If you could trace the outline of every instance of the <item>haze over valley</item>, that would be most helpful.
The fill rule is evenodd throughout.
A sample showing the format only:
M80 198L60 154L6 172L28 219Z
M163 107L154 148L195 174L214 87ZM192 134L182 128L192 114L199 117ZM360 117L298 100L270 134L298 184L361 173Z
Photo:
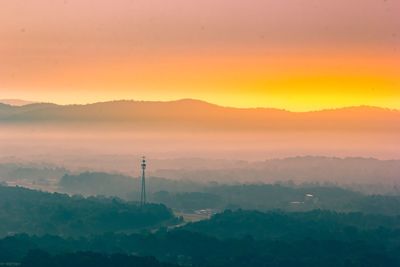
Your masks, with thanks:
M52 104L33 104L20 107L4 105L0 106L1 138L0 146L3 159L10 156L29 161L34 160L76 167L81 161L94 167L101 160L111 160L118 165L118 159L143 154L155 159L192 158L203 158L257 161L268 159L298 156L359 157L372 157L385 160L399 158L399 145L396 141L400 123L400 111L368 107L359 107L298 113L272 109L243 109L222 107L195 100L182 100L170 102L119 101L82 105L61 106ZM115 170L125 167L119 166Z
M306 0L198 1L176 0L95 0L13 0L0 3L0 266L39 267L400 267L400 1L390 0L314 1Z

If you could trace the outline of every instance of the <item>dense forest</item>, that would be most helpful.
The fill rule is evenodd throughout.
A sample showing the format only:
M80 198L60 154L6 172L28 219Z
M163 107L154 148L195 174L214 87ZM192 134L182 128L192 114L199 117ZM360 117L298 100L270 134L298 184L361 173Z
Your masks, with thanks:
M109 255L103 257L112 257L116 254L134 255L142 257L152 256L163 262L188 266L208 267L243 266L366 266L399 266L400 258L397 252L400 247L400 239L399 218L381 215L348 214L323 211L302 212L298 213L245 211L237 211L226 211L208 220L189 224L179 228L171 229L161 228L155 233L118 234L114 233L76 238L65 238L47 235L41 236L15 235L0 240L0 262L29 262L37 259L29 251L39 250L47 252L52 256L46 256L50 263L64 260L64 264L69 260L66 254L88 251ZM84 254L74 254L74 257L89 257ZM136 266L134 265L121 265L116 263L116 266ZM76 258L77 262L84 260Z
M139 257L130 255L118 254L108 255L99 253L87 252L82 252L57 255L51 255L43 251L34 250L29 253L20 266L23 267L55 267L53 266L62 267L119 267L135 266L152 267L177 267L178 265L166 263L161 263L153 257Z
M317 210L306 212L292 212L272 211L264 213L257 211L240 210L234 211L228 210L215 215L210 219L188 224L182 228L188 231L200 233L224 239L235 238L244 238L249 237L260 240L301 240L309 237L316 240L347 240L350 238L357 240L379 240L379 235L389 229L394 230L400 229L400 216L391 216L356 213L340 213L332 211L327 211ZM397 237L400 233L396 234L392 233Z
M115 198L93 197L85 198L78 196L71 197L65 194L41 192L17 187L10 187L0 186L0 236L18 233L38 234L71 235L83 235L96 234L113 231L116 232L130 232L162 225L166 225L179 222L170 209L161 204L149 204L141 207L136 203L132 202L128 202Z
M203 209L213 209L217 211L222 211L226 209L254 209L264 211L275 209L280 209L288 211L304 211L318 209L325 209L346 212L380 213L391 215L400 215L400 195L370 195L333 185L312 183L297 185L293 183L269 184L234 184L200 183L189 181L174 181L161 178L151 177L148 179L149 197L151 201L164 204L172 209L183 212L192 212ZM87 196L94 195L117 196L127 200L139 200L139 193L140 183L138 179L115 174L85 172L78 175L65 175L60 182L60 190L72 194L81 194Z
M304 185L282 184L252 184L244 185L196 184L181 184L181 191L163 190L150 193L151 200L158 204L148 204L141 206L136 202L108 196L86 196L44 192L18 187L0 186L0 265L15 264L28 267L35 266L116 266L156 267L185 266L201 267L292 266L330 266L383 267L400 266L400 258L397 253L400 248L400 200L399 196L377 195L367 195L334 186L312 184ZM186 216L205 208L212 210L213 217L203 216L201 221L185 222L173 212L184 211ZM77 177L88 177L87 189L100 177L95 173L88 173L77 176L66 175L79 185ZM159 179L152 182L170 186L177 181ZM106 174L102 179L109 181Z

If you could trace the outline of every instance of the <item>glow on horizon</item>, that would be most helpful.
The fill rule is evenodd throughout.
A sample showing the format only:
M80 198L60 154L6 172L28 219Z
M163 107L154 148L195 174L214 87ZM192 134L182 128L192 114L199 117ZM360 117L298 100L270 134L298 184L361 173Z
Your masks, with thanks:
M305 107L298 107L298 98L294 101L292 109L287 101L283 100L278 100L273 104L259 104L259 101L253 101L243 102L241 98L235 103L235 99L231 101L215 101L215 99L178 97L176 98L171 97L167 98L134 98L124 97L108 98L108 97L93 99L91 97L85 98L81 98L77 101L75 97L68 98L66 97L60 101L58 97L52 98L36 98L34 96L26 98L19 97L15 98L1 98L4 99L17 99L31 101L37 103L51 103L61 105L84 105L102 102L119 101L159 101L163 102L176 101L187 99L190 99L202 101L224 107L243 108L270 108L290 111L293 112L304 112L326 110L345 108L366 106L396 110L400 110L399 106L394 103L391 105L381 105L376 101L364 101L356 102L352 99L344 99L342 106L339 104L332 105L321 103L320 105L316 105ZM326 100L329 100L329 96L326 96ZM307 98L308 100L312 98ZM281 101L281 104L278 103Z
M343 52L331 52L320 57L321 53L312 52L301 56L284 53L275 53L266 58L257 55L263 55L263 51L258 51L256 56L232 54L222 55L209 55L185 57L177 55L173 58L165 56L158 62L154 62L152 58L147 58L138 64L128 58L112 64L95 63L66 66L61 70L57 69L34 77L11 89L3 88L0 98L20 98L35 101L51 102L61 104L82 104L124 99L154 101L167 101L188 98L197 99L224 106L241 107L261 107L285 109L292 111L307 111L365 105L396 109L400 109L400 57L394 57L390 54L381 53L372 56L364 52L350 55Z
M81 0L14 0L5 2L0 10L2 21L0 25L0 99L15 98L63 104L80 104L123 99L164 101L188 98L197 99L224 106L241 107L266 107L284 109L292 111L307 111L365 105L396 109L400 109L400 15L400 1L353 0L322 1L294 0L283 1L273 0L254 0L251 4L240 1L223 0L219 1L207 0L196 2L172 0L166 5L162 0L99 0L95 3Z

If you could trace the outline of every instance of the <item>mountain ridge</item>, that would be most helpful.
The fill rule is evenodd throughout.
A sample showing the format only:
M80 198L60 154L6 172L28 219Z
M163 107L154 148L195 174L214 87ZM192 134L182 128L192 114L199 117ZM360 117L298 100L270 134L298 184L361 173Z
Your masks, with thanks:
M36 102L17 99L0 99L0 104L5 106L16 107L31 106L35 105L39 106L44 105L49 105L61 107L85 107L98 105L119 104L128 104L126 103L135 104L191 104L201 106L216 107L225 109L244 110L272 110L285 112L292 113L312 113L333 111L348 110L356 110L360 109L367 110L376 110L389 111L400 112L400 110L391 108L375 106L365 105L352 106L348 106L333 108L329 108L313 110L305 111L295 111L284 109L269 107L241 107L227 106L216 104L202 100L189 98L184 98L180 99L167 101L145 100L131 100L125 99L105 101L94 102L85 104L58 104L50 102ZM8 103L6 103L10 101L17 101L25 103L24 105L15 105Z
M36 103L18 107L4 105L0 106L0 124L53 124L90 123L92 127L97 124L118 125L126 127L134 127L144 129L175 129L198 130L202 129L215 130L299 130L318 130L322 129L332 131L340 130L361 131L369 130L380 131L388 130L397 133L400 129L400 111L376 107L365 106L307 112L297 112L268 108L233 108L220 106L197 100L188 99L173 101L142 101L122 100L80 105L60 105L49 103Z
M32 104L36 102L20 99L0 99L0 103L12 106L22 106Z

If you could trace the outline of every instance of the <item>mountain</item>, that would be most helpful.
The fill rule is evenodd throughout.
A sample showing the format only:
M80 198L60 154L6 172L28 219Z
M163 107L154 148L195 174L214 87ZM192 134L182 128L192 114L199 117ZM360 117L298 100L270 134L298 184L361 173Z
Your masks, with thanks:
M121 101L106 102L84 105L70 105L64 106L52 104L31 104L18 107L14 106L0 106L0 124L26 123L67 124L72 123L85 124L90 123L92 127L96 124L109 124L143 129L184 130L227 130L252 131L308 131L313 130L338 131L383 131L398 132L400 128L400 111L365 106L309 112L291 112L282 110L263 108L233 108L219 106L196 100L185 99L176 101L165 102Z
M22 106L31 104L35 103L33 101L29 101L18 99L0 99L0 103L12 106Z
M142 207L133 202L127 202L114 198L96 197L84 198L81 196L70 196L65 194L55 193L49 193L27 189L20 187L12 187L0 186L0 221L2 222L0 226L0 236L20 233L44 235L45 234L51 234L65 236L81 236L95 234L101 234L111 232L133 232L139 230L153 228L157 228L161 225L166 225L178 222L171 210L160 204L148 204Z
M208 161L212 167L208 167L203 165L196 165L190 168L179 165L179 161L169 166L176 166L175 169L163 166L157 169L154 165L152 174L159 177L163 177L171 179L185 179L189 178L195 180L212 181L269 182L286 181L290 180L296 183L315 182L319 182L338 183L344 185L351 185L360 190L374 192L373 190L389 190L390 188L380 187L361 188L351 184L354 183L358 185L367 184L372 185L381 183L390 185L397 184L399 180L400 166L400 160L380 160L369 158L344 158L308 156L306 157L298 157L251 162L232 162L232 167L226 163L219 166L212 166L212 160ZM397 188L392 188L397 192Z
M59 105L47 103L32 104L19 107L0 104L0 148L3 157L10 156L39 160L39 154L42 161L65 165L67 156L76 168L91 165L89 157L96 156L96 171L110 171L104 166L120 166L114 155L145 155L155 158L179 158L183 157L218 158L257 160L304 155L317 155L347 157L372 157L384 159L400 158L400 144L397 139L400 128L400 111L365 106L309 112L291 112L283 110L263 108L235 108L219 106L196 100L185 99L171 102L127 101L116 101L82 105ZM109 162L102 161L98 155L113 155Z

